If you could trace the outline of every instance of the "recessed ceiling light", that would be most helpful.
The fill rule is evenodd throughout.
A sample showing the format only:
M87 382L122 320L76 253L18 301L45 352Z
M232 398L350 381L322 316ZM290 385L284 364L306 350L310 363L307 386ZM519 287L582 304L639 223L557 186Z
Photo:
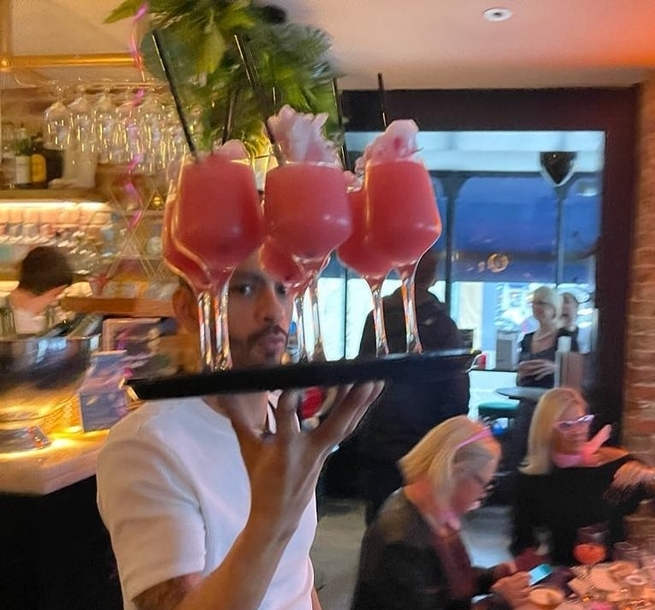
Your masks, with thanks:
M502 7L493 7L495 8L490 8L484 11L483 16L487 21L495 22L499 22L507 20L512 17L513 13L510 9Z

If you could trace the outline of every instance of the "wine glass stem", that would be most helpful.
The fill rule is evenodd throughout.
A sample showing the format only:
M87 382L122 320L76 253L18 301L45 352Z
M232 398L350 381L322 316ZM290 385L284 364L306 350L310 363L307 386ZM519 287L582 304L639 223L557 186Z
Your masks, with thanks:
M326 358L323 345L320 321L318 299L318 276L313 276L309 284L308 291L310 302L314 335L314 346L312 354L312 361L319 362L325 362Z
M381 289L384 280L367 280L371 291L373 302L373 314L376 345L376 358L388 355L389 351L386 334Z
M227 318L228 314L228 299L229 283L228 278L218 285L213 294L213 301L215 321L215 347L214 370L218 371L230 369L232 364L229 345L228 322Z
M197 296L197 308L199 323L199 343L201 358L201 371L205 373L213 371L214 353L214 330L212 312L212 295L211 291L200 291Z
M415 301L414 278L417 263L399 270L401 281L401 292L403 300L406 328L406 353L422 353L423 351L418 331L417 319Z
M299 292L294 298L294 306L296 315L297 325L298 362L308 362L309 359L306 347L306 341L304 321L304 292Z

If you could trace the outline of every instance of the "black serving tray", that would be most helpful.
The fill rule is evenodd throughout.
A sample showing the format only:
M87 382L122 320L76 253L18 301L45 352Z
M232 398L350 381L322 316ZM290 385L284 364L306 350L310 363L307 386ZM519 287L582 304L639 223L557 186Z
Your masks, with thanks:
M398 381L435 380L448 377L455 373L468 371L475 357L480 352L458 349L425 352L421 354L393 354L382 358L332 361L323 363L316 362L253 368L243 368L211 373L177 375L161 378L130 380L129 384L140 399L149 400L188 397L227 393L253 392L269 390L281 390L317 386L330 386L376 380Z

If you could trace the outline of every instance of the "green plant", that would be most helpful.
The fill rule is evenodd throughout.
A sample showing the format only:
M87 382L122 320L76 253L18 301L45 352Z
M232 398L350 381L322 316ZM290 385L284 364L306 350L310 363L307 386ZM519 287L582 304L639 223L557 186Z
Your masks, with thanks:
M268 7L256 7L248 0L149 0L149 12L152 28L159 31L187 117L193 116L199 127L193 134L197 148L208 150L216 140L237 138L242 140L252 155L263 154L269 147L263 127L263 119L274 114L286 103L301 112L328 112L327 135L339 145L341 138L333 89L335 72L328 59L331 41L325 32L309 26L277 21L270 16L280 14ZM140 45L146 66L155 77L163 76L152 38L148 34ZM124 0L105 20L109 23L135 16L143 5L143 0ZM235 41L235 36L239 36L255 70L257 84L254 88L249 81Z

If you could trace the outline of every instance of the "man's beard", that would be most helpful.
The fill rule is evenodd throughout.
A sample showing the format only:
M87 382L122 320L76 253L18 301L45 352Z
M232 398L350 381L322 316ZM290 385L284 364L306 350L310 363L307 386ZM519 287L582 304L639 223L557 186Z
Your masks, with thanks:
M283 353L279 348L279 344L276 343L274 347L269 348L262 345L258 353L263 353L263 361L253 362L253 353L259 343L264 342L270 337L276 337L280 336L284 338L284 345L286 345L288 338L288 333L278 325L270 325L259 331L250 335L244 340L235 340L230 342L234 365L239 366L259 365L259 366L280 364Z

